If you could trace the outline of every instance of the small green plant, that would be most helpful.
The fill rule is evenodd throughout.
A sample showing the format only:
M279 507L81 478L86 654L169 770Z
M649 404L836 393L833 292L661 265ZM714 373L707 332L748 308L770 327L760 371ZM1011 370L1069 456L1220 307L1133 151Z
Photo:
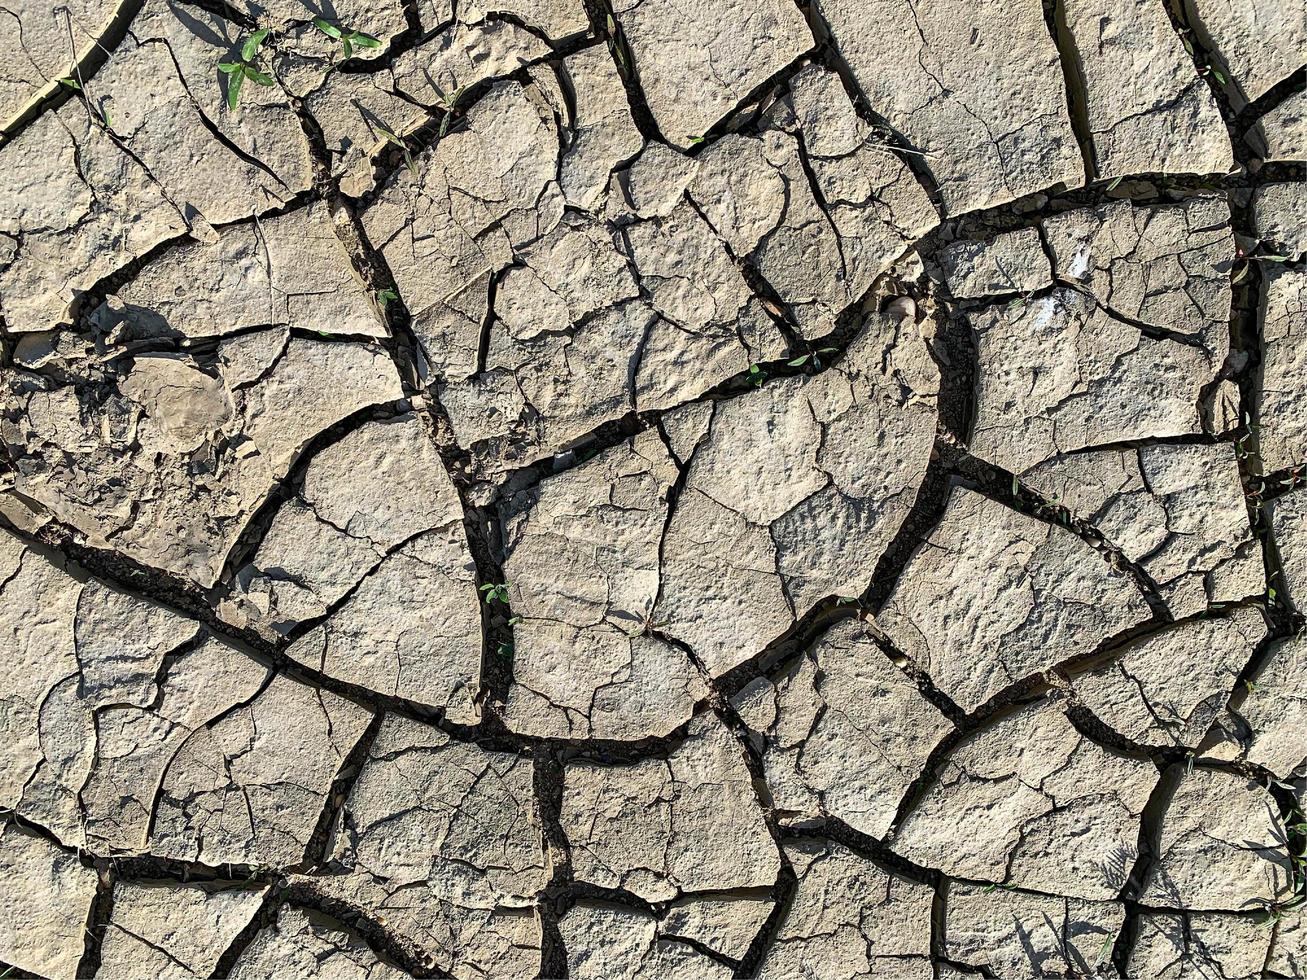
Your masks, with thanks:
M413 177L418 177L418 171L412 154L406 142L394 132L377 122L376 127L386 141L401 150L405 162L405 166Z
M77 79L70 77L59 78L59 83L64 86L78 92L82 91L82 85Z
M371 49L379 48L382 44L379 39L361 32L347 30L319 16L312 19L313 25L322 33L331 39L341 42L343 59L350 59L353 55L355 46Z
M1114 191L1121 184L1124 179L1125 174L1122 174L1113 179L1108 185L1106 189L1109 192Z
M452 122L458 102L467 86L462 86L449 95L441 98L441 104L444 110L439 129L439 138L443 139L447 133Z
M504 582L502 583L487 583L481 586L479 590L483 595L484 600L488 606L491 602L497 601L505 605L509 604L509 589L510 583Z
M751 364L748 370L748 379L754 387L760 387L766 382L766 371L758 364Z
M398 295L393 288L386 288L377 291L376 295L378 303L384 312L388 307L390 303L398 300Z
M274 85L273 78L255 67L253 63L271 29L264 28L256 31L245 39L242 45L239 60L223 62L218 65L219 70L228 76L227 105L232 112L238 109L240 93L246 79L265 87Z
M497 654L504 659L511 662L514 654L514 646L510 643L500 643L497 647Z

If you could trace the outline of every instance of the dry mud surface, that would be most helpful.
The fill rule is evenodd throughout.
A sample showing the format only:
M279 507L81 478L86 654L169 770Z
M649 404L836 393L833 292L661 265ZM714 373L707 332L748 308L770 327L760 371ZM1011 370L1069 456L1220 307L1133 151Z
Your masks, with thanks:
M1303 796L1307 771L1307 2L1287 0L341 0L322 9L301 0L16 0L0 9L0 977L464 978L1258 978L1307 976Z

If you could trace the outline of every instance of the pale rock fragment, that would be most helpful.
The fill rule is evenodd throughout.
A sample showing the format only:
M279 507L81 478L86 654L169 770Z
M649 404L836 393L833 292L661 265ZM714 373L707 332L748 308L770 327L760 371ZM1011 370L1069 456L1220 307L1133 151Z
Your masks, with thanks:
M660 934L672 939L681 939L696 943L737 961L741 959L772 913L775 903L769 898L734 895L699 895L672 903L660 924Z
M0 828L0 960L13 968L46 977L69 978L75 976L86 945L86 932L97 884L97 871L82 865L75 853L64 851L35 834L6 821Z
M1073 727L1057 699L1047 699L1019 709L965 739L953 750L921 798L916 801L889 842L891 849L917 864L954 876L1089 900L1115 899L1135 864L1141 814L1158 777L1151 762L1111 752L1088 740Z
M1028 228L998 235L987 241L958 241L944 248L939 255L939 266L951 294L958 299L973 299L1013 293L1029 293L1052 284L1050 258L1043 250L1038 229Z
M632 119L621 77L605 45L596 45L580 51L564 60L564 66L576 95L576 110L572 123L573 137L560 160L559 185L568 205L587 211L599 211L614 167L639 152L644 142Z
M1231 773L1196 766L1187 773L1184 766L1175 765L1163 777L1170 783L1154 859L1146 869L1139 900L1145 905L1203 911L1243 911L1286 899L1292 893L1293 881L1285 831L1276 802L1262 785Z
M1224 759L1240 758L1274 773L1281 781L1301 771L1307 759L1307 639L1296 636L1273 641L1267 648L1264 661L1245 683L1234 690L1226 717L1222 718L1204 746L1203 755Z
M1307 973L1307 920L1301 907L1285 910L1275 925L1271 951L1266 963L1266 974L1276 977L1299 977Z
M707 696L706 688L684 651L648 633L660 584L659 548L667 517L668 495L679 471L657 433L648 431L574 469L552 477L510 499L504 507L505 577L510 584L511 609L520 620L514 626L513 680L503 715L511 729L538 736L609 738L638 738L664 735L689 719L696 702Z
M800 10L783 0L762 0L745 6L725 0L707 0L691 5L680 5L671 0L617 0L612 9L631 57L633 73L639 80L652 116L669 144L685 150L748 97L751 92L814 46L815 42Z
M650 142L628 167L615 174L611 183L608 204L608 216L615 221L625 216L626 208L639 218L666 217L682 200L685 192L695 178L699 168L698 158L684 155L659 142Z
M1229 136L1208 84L1200 78L1164 7L1149 0L1068 0L1058 12L1064 18L1086 89L1086 110L1089 133L1098 179L1137 173L1225 173L1234 166Z
M1215 53L1226 65L1230 84L1226 87L1235 97L1235 108L1256 100L1281 81L1303 68L1307 47L1307 9L1300 2L1276 0L1185 0L1184 9L1204 48Z
M696 448L663 544L662 593L654 614L667 634L688 644L714 676L749 658L825 597L860 595L868 586L877 561L894 538L913 503L933 446L939 373L915 325L874 315L841 359L816 376L773 380L757 391L716 404L710 429Z
M340 875L304 877L299 881L372 917L384 916L387 929L423 950L439 970L459 978L533 975L539 968L540 930L531 902L547 880L541 832L534 815L531 762L528 757L484 750L473 744L452 741L436 729L396 715L386 716L347 800L335 838L331 863L344 869Z
M1110 968L1112 946L1125 921L1125 908L1116 902L1097 902L948 882L944 894L943 957L986 975L1014 979L1024 977L1095 976Z
M1212 604L1240 600L1264 592L1265 575L1260 543L1254 538L1233 444L1188 444L1157 444L1136 449L1091 451L1055 457L1019 475L1022 482L1099 530L1105 538L1145 571L1176 618L1199 613Z
M1286 97L1283 101L1266 113L1252 126L1246 139L1267 161L1307 161L1307 91L1300 91Z
M334 229L325 205L316 201L307 207L257 222L232 225L219 230L216 242L184 242L163 253L91 315L93 324L107 332L121 323L121 340L161 337L205 338L236 332L245 328L276 325L328 334L386 337L386 327Z
M1264 244L1275 247L1276 252L1291 259L1302 258L1307 251L1307 185L1300 183L1263 184L1253 192L1251 203L1256 234Z
M1043 223L1057 278L1084 287L1104 307L1119 318L1195 340L1209 353L1214 368L1219 366L1229 349L1229 323L1232 299L1230 272L1236 253L1228 203L1219 197L1195 197L1181 204L1137 207L1127 202L1114 202L1097 209L1075 209L1050 218Z
M1133 642L1112 654L1112 659L1072 677L1074 694L1098 719L1129 740L1140 745L1196 748L1224 707L1254 651L1269 631L1263 616L1256 608L1241 608L1222 618L1191 620L1170 626Z
M612 905L583 902L572 906L559 921L558 927L566 949L569 977L603 980L617 976L653 980L674 976L693 977L697 980L726 980L734 974L731 968L714 960L695 948L664 935L657 920L649 913Z
M779 856L764 820L741 748L727 728L709 713L693 720L683 743L665 758L651 758L620 767L581 761L565 764L561 824L570 843L576 879L604 887L625 889L649 901L668 901L688 892L773 886L780 867Z
M114 885L112 913L102 941L100 970L95 975L103 980L138 980L144 976L180 980L211 977L221 956L260 909L267 887L218 887L202 884L177 885L170 882L119 882Z
M800 821L829 815L870 836L884 837L909 786L921 775L931 751L953 729L949 722L919 691L914 681L888 660L865 625L851 619L836 625L798 660L773 680L761 677L744 688L733 702L762 752L766 780L780 817Z
M90 364L67 384L19 371L0 372L8 396L8 417L0 431L16 462L16 489L86 535L90 543L210 587L217 581L229 551L248 520L307 445L322 430L366 407L399 399L403 394L395 367L384 351L363 344L312 340L269 331L285 349L278 357L275 346L260 352L271 360L259 370L249 363L251 334L225 342L214 360L202 355L145 353L113 359L102 368Z
M922 163L937 182L947 215L996 206L1056 184L1079 185L1084 179L1080 150L1067 115L1067 100L1059 58L1039 4L968 3L963 0L823 0L815 6L872 109L922 155Z
M300 863L340 766L362 734L372 716L361 706L327 691L312 688L278 675L249 702L239 704L190 735L176 752L161 782L150 838L150 852L165 857L209 864L252 864L284 867Z
M519 20L535 31L543 33L552 41L557 42L585 31L589 24L584 5L576 0L474 0L470 4L459 4L459 18L470 20L480 19L492 14L508 14L511 18Z
M1263 917L1212 914L1199 912L1182 915L1156 912L1140 914L1135 939L1127 964L1127 976L1156 978L1160 980L1204 980L1218 977L1222 980L1261 980L1272 940L1272 930Z
M316 911L284 906L278 913L275 923L260 932L238 958L229 975L234 980L275 980L286 977L295 977L304 980L401 980L408 974L380 958L367 944L349 929Z
M1092 653L1102 642L1149 618L1149 609L1135 585L1071 532L1027 516L966 488L954 487L941 520L909 560L877 620L894 645L930 675L937 687L968 712L976 709L1005 688L1065 660Z
M1307 271L1263 264L1263 294L1260 312L1262 352L1259 374L1255 380L1259 429L1257 437L1264 468L1267 472L1307 463Z
M1151 337L1127 322L1114 318L1076 289L1058 288L1024 303L990 306L965 315L972 328L978 352L976 405L969 442L973 454L1017 473L1060 454L1116 441L1200 434L1199 396L1217 369L1203 350L1171 340Z
M803 840L786 845L785 851L797 877L796 891L772 945L760 965L757 975L764 980L795 980L802 977L856 978L891 977L895 980L928 980L933 977L930 958L931 914L934 891L930 886L903 878L833 842Z

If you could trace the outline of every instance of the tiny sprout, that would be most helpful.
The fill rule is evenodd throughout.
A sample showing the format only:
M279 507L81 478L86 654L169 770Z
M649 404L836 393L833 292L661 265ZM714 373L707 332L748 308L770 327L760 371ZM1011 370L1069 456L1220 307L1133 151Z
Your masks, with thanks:
M520 616L514 616L509 618L507 622L508 626L514 626L522 622L524 617Z
M857 597L839 596L836 599L836 606L845 606L854 604L858 602Z
M1277 593L1274 587L1268 586L1267 591L1267 595L1268 601L1272 602L1276 602Z
M1288 256L1284 256L1272 254L1270 255L1254 256L1252 257L1254 261L1262 261L1276 263L1287 263L1291 260Z
M264 87L274 85L272 77L254 67L252 63L271 29L264 28L256 31L247 38L242 45L239 60L218 63L219 70L228 76L227 104L232 112L238 109L240 92L247 78Z
M379 304L383 311L387 309L388 305L393 302L399 299L398 294L391 288L387 288L378 291L376 295Z
M761 366L757 364L751 364L748 371L750 382L756 387L761 387L766 380L766 376L765 372Z
M688 141L692 145L697 145L704 142L706 137L701 135L699 136L690 137Z
M1227 78L1214 64L1211 68L1211 74L1215 77L1219 84L1223 85L1223 86L1227 84Z
M809 359L809 355L805 354L788 362L789 367L802 367Z
M410 150L405 142L394 132L377 123L377 128L387 142L399 148L403 153L405 164L411 175L416 178L418 174L416 165Z
M465 90L466 86L462 86L441 100L445 111L440 123L439 132L439 138L443 138L447 133L458 102Z
M82 91L82 85L75 78L70 77L59 78L59 83L75 91Z
M1113 179L1108 185L1107 188L1108 192L1114 191L1122 182L1125 175L1123 174Z
M483 593L485 602L489 604L494 601L498 601L503 604L507 605L509 601L509 582L501 583L488 583L481 586L479 591Z
M514 648L512 644L508 643L500 643L497 648L497 652L500 657L511 661L514 653Z
M347 59L352 58L355 46L372 49L381 47L381 41L375 37L356 31L346 31L320 16L312 18L312 23L320 32L332 39L340 41L342 46L343 57Z

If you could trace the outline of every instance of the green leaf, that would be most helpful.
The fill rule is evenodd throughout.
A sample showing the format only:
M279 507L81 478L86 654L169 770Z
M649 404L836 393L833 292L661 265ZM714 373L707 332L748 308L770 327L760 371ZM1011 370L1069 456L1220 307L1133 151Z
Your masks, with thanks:
M1122 182L1124 178L1124 174L1117 177L1108 184L1107 191L1114 191Z
M343 36L340 29L325 19L319 16L312 19L313 25L323 33L329 37L335 39L339 39Z
M237 110L239 101L239 96L245 77L244 71L229 74L227 101L229 108L233 112Z
M354 32L349 35L349 39L359 46L365 48L373 49L381 47L381 41L375 37L359 32Z
M260 85L265 86L270 86L274 85L274 81L272 77L248 65L244 67L243 75Z
M607 29L610 35L615 34L616 30L616 26L615 21L612 15L609 13L606 17L606 23Z
M343 38L342 41L343 57L347 59L351 58L353 54L353 47L350 38Z
M795 367L803 366L809 360L809 355L805 354L788 362L788 366Z
M1227 78L1220 70L1220 69L1213 65L1211 68L1211 72L1218 82L1223 86L1227 84Z
M270 29L264 28L256 31L247 38L244 43L241 50L242 60L247 62L252 61L257 54L263 42L270 32Z
M1253 258L1258 261L1263 261L1277 263L1286 263L1290 261L1290 258L1286 256L1274 255L1264 255L1262 256L1254 256Z
M398 300L398 295L393 289L387 288L377 292L377 299L383 310L387 307L389 303Z
M222 72L229 75L242 70L245 66L239 62L220 62L217 68Z
M76 91L82 91L82 85L72 77L66 77L59 79L59 83L67 87Z

